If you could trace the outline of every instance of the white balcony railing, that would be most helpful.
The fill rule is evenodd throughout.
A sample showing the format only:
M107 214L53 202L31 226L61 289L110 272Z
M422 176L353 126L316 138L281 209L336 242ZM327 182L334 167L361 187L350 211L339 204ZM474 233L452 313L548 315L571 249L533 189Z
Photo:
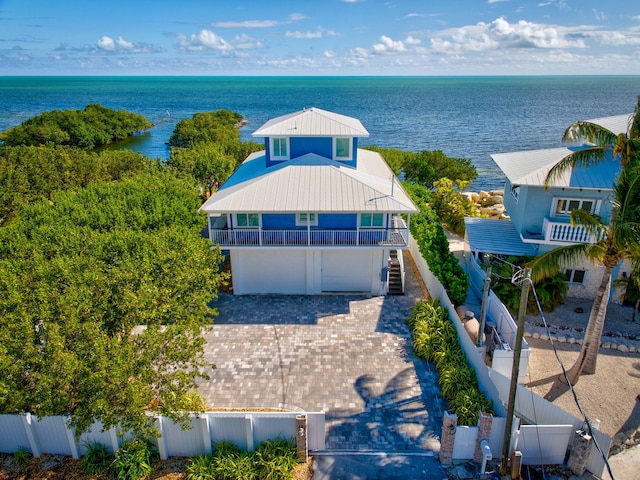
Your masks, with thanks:
M375 228L357 229L338 229L334 230L326 229L275 229L247 228L227 229L225 221L218 219L210 219L210 225L209 232L211 241L223 247L263 246L378 246L401 248L408 246L408 230L403 222L399 221L399 228L379 229Z
M567 243L592 243L598 240L594 235L589 234L583 226L579 225L574 228L568 221L555 221L545 217L543 224L543 237L546 242Z

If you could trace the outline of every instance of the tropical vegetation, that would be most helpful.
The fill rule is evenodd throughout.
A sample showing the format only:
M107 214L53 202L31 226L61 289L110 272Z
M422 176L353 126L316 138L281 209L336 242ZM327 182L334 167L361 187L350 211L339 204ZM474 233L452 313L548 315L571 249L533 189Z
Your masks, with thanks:
M423 186L405 182L403 185L419 209L419 213L411 216L410 228L411 233L418 245L421 254L428 264L431 271L445 288L452 303L457 306L464 303L469 286L469 278L456 257L450 252L448 239L437 215L429 205L433 200L433 193Z
M576 384L582 373L594 374L611 290L613 269L622 261L637 259L640 246L640 122L640 110L637 106L628 133L617 135L602 126L588 122L577 122L568 127L562 138L567 141L587 140L592 146L577 150L563 159L551 169L546 179L547 186L569 168L592 165L606 160L609 154L621 162L622 170L614 187L612 211L608 220L583 210L571 211L571 222L573 226L581 225L594 237L594 242L559 247L536 258L532 263L532 279L539 279L557 273L559 269L578 264L585 259L602 266L602 276L591 311L582 347L578 358L565 377L561 375L560 381ZM640 108L640 96L637 103Z
M84 110L58 110L50 111L29 119L17 126L0 133L0 141L6 146L18 146L61 145L90 150L122 140L132 135L136 132L150 128L152 124L141 115L121 110L117 111L95 104L87 105Z
M413 346L416 356L433 363L439 373L439 382L443 396L448 400L451 412L457 414L459 425L477 426L480 411L494 414L492 403L480 390L475 371L469 363L459 342L456 330L449 318L447 310L442 307L438 300L422 301L415 306L408 319L408 323L412 331Z

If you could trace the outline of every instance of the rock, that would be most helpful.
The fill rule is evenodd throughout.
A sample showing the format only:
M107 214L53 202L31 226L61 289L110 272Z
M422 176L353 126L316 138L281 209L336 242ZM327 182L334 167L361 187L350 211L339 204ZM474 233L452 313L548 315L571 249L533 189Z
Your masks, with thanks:
M617 350L624 353L628 353L629 352L629 348L624 344L619 344Z
M568 337L567 342L571 344L575 344L576 343L576 339L573 337Z
M498 190L493 190L489 191L489 195L492 196L499 196L503 197L504 195L504 189L496 189Z
M482 206L487 207L493 206L496 205L501 205L503 202L503 198L502 196L498 196L492 195L494 196L489 196L483 199L481 203Z
M603 348L607 349L611 348L611 342L606 341L601 344L601 348Z
M502 215L502 214L505 210L504 206L500 204L496 205L492 205L494 206L480 208L480 212L485 215L498 217Z
M539 339L540 338L540 334L537 332L533 332L531 336L535 339Z
M556 338L559 343L565 343L567 342L567 338L564 336L560 336Z

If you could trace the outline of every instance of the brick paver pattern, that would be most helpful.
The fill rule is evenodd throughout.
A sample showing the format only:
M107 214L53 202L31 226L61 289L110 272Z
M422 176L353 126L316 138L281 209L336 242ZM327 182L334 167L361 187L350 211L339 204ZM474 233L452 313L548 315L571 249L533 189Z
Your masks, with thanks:
M405 260L407 285L404 296L319 295L315 296L258 295L236 296L221 294L212 304L219 311L211 331L206 334L206 358L218 367L208 372L211 380L200 380L199 389L209 408L285 408L326 412L326 443L328 450L437 451L444 407L433 366L414 357L406 319L413 306L424 297L409 264Z

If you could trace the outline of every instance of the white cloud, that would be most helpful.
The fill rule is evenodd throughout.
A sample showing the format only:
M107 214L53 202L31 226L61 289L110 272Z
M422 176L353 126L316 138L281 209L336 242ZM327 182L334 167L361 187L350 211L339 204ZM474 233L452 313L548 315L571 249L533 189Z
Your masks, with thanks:
M402 52L406 51L406 47L402 41L395 41L388 37L384 35L380 37L380 43L374 44L372 48L373 52L379 54L383 53L396 52Z
M203 29L197 34L192 34L188 37L181 35L179 39L180 48L189 51L195 51L212 50L224 53L229 52L233 49L232 45L212 31L211 30Z
M421 40L410 35L405 39L405 43L409 45L418 45L422 43L422 41Z
M94 53L105 54L127 54L150 53L158 53L162 51L161 47L154 46L144 43L135 43L127 40L120 36L115 39L107 35L103 35L98 40L94 49L92 49ZM62 45L55 50L65 49L65 46Z
M313 32L308 31L306 32L297 31L293 32L287 31L284 36L288 38L305 39L315 39L322 38L322 32L319 31Z
M260 49L265 48L264 44L260 41L244 33L236 36L230 41L234 48L244 50L256 49Z
M602 11L598 11L598 10L594 8L593 11L594 14L597 20L602 21L608 20L606 14Z
M290 24L307 18L304 14L294 13L289 15L287 20L248 20L239 22L235 21L216 22L211 25L217 28L252 28L250 29L268 28Z
M334 58L336 57L336 53L335 52L330 50L327 50L323 52L324 57L329 58Z
M436 53L455 54L467 51L482 51L495 49L512 48L547 49L554 48L585 48L584 38L580 35L573 34L580 29L572 31L565 27L535 23L522 20L517 23L509 23L503 16L490 23L481 22L475 25L441 31L432 36L431 41L432 48Z

